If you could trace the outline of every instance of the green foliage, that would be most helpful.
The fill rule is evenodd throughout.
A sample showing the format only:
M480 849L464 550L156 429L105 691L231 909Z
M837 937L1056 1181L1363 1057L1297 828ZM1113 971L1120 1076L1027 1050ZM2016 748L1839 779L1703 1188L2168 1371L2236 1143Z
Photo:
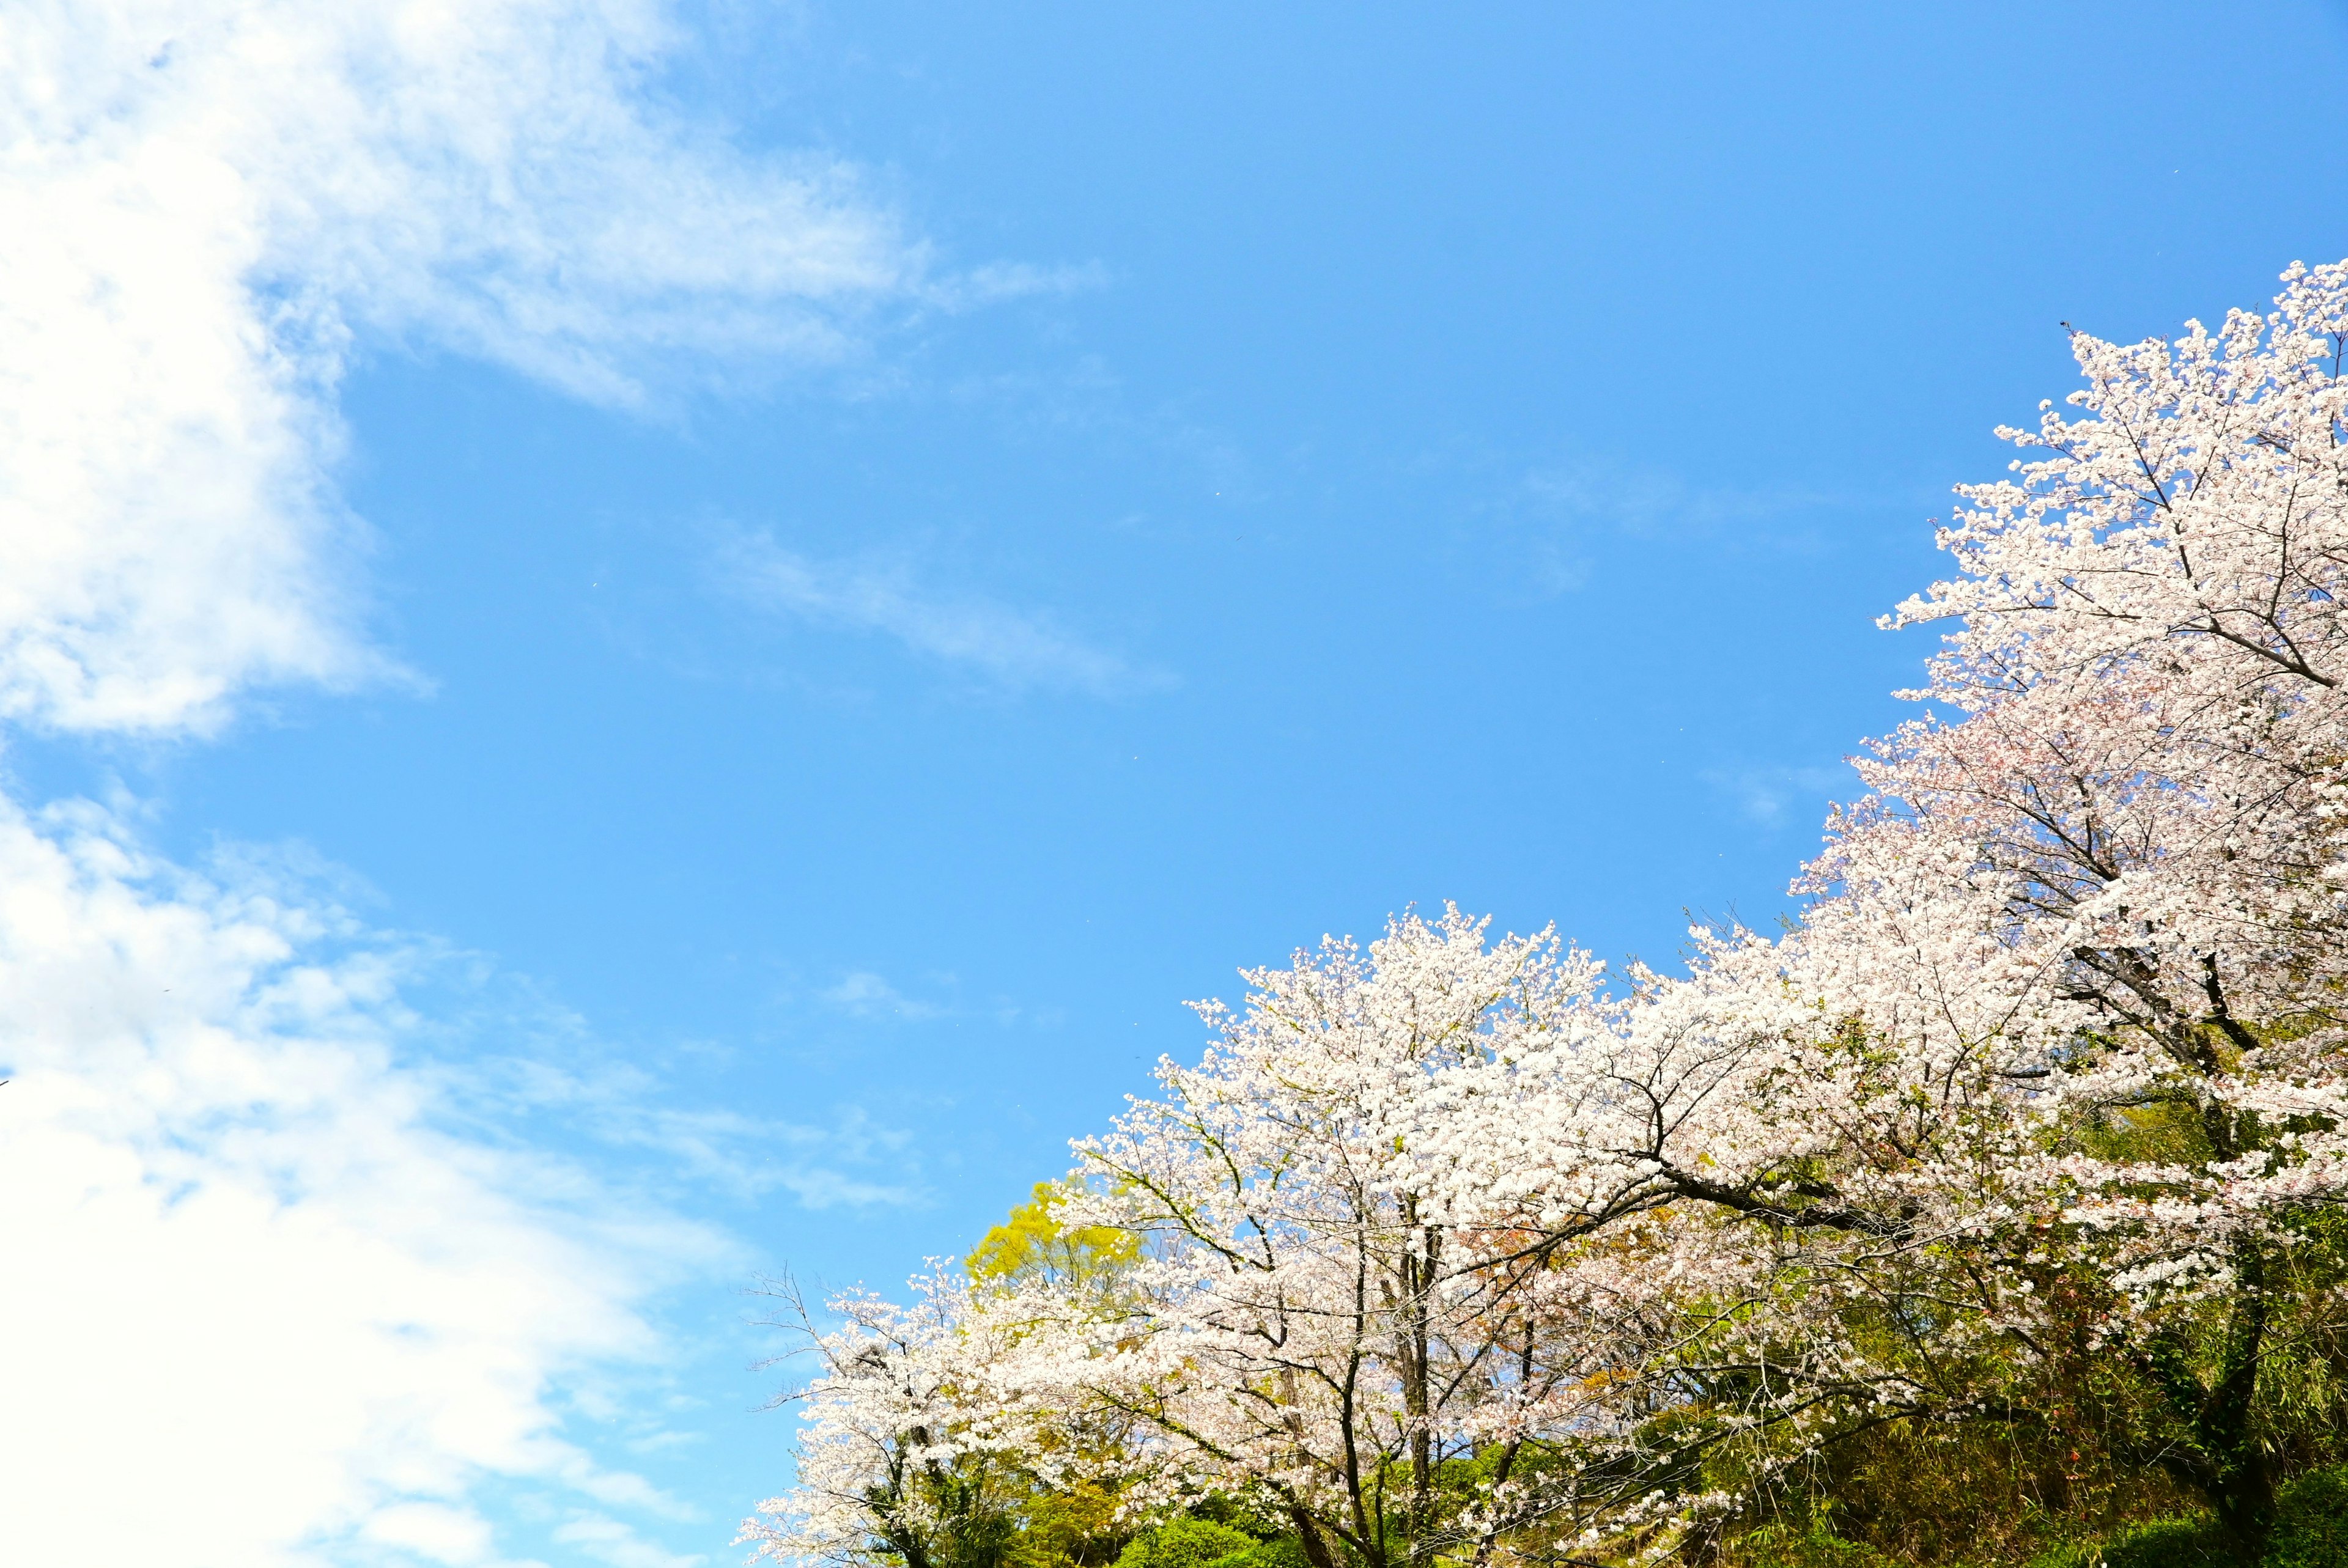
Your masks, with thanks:
M1823 1518L1814 1518L1798 1526L1781 1522L1762 1526L1739 1538L1735 1557L1748 1568L1891 1568L1892 1560L1870 1545L1843 1538Z
M1103 1568L1117 1561L1126 1538L1120 1523L1118 1499L1112 1491L1086 1480L1056 1489L1033 1488L1017 1508L1019 1531L1007 1553L1008 1568Z
M2096 1541L2065 1540L2047 1548L2028 1560L2025 1568L2097 1568L2102 1562L2102 1542Z
M2304 1474L2281 1490L2265 1568L2348 1568L2348 1464Z
M1139 1257L1139 1240L1129 1232L1101 1225L1064 1230L1053 1212L1069 1195L1061 1183L1037 1183L1031 1202L1014 1207L1005 1222L992 1228L966 1258L964 1267L973 1281L1008 1283L1035 1279L1085 1280L1110 1275Z
M1292 1535L1282 1535L1271 1540L1257 1542L1246 1553L1218 1560L1212 1568L1308 1568L1308 1562L1300 1541Z
M2348 1212L2291 1216L2291 1245L2278 1250L2270 1279L2271 1296L2281 1309L2260 1374L2260 1392L2277 1447L2291 1454L2294 1470L2348 1460Z
M2234 1544L2210 1514L2195 1514L2147 1521L2127 1525L2101 1540L2068 1541L2031 1559L2028 1568L2239 1568L2241 1561Z
M1252 1559L1262 1543L1235 1528L1201 1519L1179 1519L1138 1534L1117 1559L1117 1568L1259 1568Z
M2101 1559L2107 1568L2234 1568L2239 1560L2236 1549L2213 1518L2204 1514L2152 1521L2127 1526L2105 1541Z

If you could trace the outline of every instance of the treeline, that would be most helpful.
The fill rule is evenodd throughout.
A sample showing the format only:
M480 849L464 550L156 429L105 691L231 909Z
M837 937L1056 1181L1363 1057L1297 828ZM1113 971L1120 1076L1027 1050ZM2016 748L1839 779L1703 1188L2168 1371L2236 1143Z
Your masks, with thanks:
M1606 968L1549 933L1498 938L1458 912L1399 917L1368 948L1334 940L1249 980L1241 1008L1200 1007L1214 1038L1197 1065L1177 1064L965 1263L920 1279L906 1303L856 1294L795 1315L813 1353L795 1489L766 1505L745 1537L776 1560L929 1568L1409 1568L1688 1563L1854 1568L1873 1563L2319 1568L2348 1554L2348 265L2288 271L2274 311L2129 346L2074 335L2085 385L2025 431L2011 478L1967 487L1941 540L1956 571L1889 620L1948 627L1915 720L1865 751L1865 798L1835 813L1788 931L1696 930L1684 975Z

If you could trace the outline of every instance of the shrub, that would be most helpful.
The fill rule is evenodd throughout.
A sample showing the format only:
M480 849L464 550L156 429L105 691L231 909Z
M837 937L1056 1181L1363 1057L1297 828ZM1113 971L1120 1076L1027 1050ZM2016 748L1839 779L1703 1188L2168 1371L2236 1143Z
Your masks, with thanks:
M1117 1560L1117 1568L1208 1568L1224 1559L1241 1557L1257 1550L1259 1542L1240 1531L1205 1520L1181 1519L1139 1533L1126 1548Z
M1209 1568L1309 1568L1301 1542L1294 1536L1282 1536L1270 1541L1252 1542L1247 1551L1216 1560Z
M2348 1568L2348 1466L2338 1466L2304 1474L2285 1486L2279 1495L2276 1517L2266 1560L2266 1568Z
M2028 1560L2025 1568L2097 1568L2102 1560L2101 1543L2097 1542L2064 1541L2042 1550Z
M2145 1522L2125 1526L2104 1540L2065 1542L2033 1558L2029 1568L2240 1568L2238 1558L2227 1536L2209 1515L2190 1515Z
M2108 1568L2233 1568L2238 1557L2232 1544L2212 1518L2202 1516L2159 1520L2128 1527L2107 1542L2104 1557Z
M1736 1544L1735 1556L1749 1568L1891 1568L1891 1560L1871 1546L1839 1536L1825 1521L1814 1520L1800 1531L1783 1523L1765 1525L1746 1534Z

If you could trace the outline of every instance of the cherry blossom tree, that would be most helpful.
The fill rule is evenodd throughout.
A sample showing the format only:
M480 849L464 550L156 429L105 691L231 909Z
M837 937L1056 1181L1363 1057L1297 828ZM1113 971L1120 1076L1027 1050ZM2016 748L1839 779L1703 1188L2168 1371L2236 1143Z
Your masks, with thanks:
M1964 506L1941 538L1962 569L1892 618L1956 625L1919 697L1935 710L1874 745L1860 764L1870 794L1830 822L1828 847L1797 886L1811 898L1797 929L1776 944L1733 937L1704 944L1688 979L1655 983L1624 1021L1611 1082L1656 1105L1643 1144L1588 1113L1593 1095L1575 1084L1554 1117L1462 1126L1461 1175L1526 1204L1579 1203L1591 1172L1632 1149L1692 1212L1684 1242L1724 1223L1753 1230L1754 1286L1782 1305L1791 1280L1837 1279L1921 1333L1864 1336L1870 1355L1853 1364L1835 1337L1845 1309L1813 1318L1838 1420L1868 1419L1867 1405L1944 1418L1985 1409L1978 1378L1951 1373L1992 1339L2044 1363L2070 1327L2085 1350L2126 1362L2157 1399L2137 1451L2202 1493L2238 1536L2255 1540L2271 1496L2291 1372L2343 1360L2338 1288L2301 1288L2336 1266L2348 1163L2342 998L2348 969L2340 817L2348 784L2341 575L2348 563L2348 472L2342 456L2348 267L2291 268L2271 314L2231 313L2221 331L2123 347L2073 334L2086 385L2033 431L2003 431L2026 452L2010 481L1960 488ZM1700 1093L1661 1094L1663 1069L1695 1062Z
M1887 620L1951 628L1917 699L1926 710L1858 759L1867 794L1833 815L1787 932L1697 931L1682 975L1632 967L1617 979L1550 934L1499 938L1454 909L1251 973L1241 1009L1200 1009L1216 1038L1198 1066L1161 1063L1157 1093L1076 1147L1081 1166L1029 1226L1104 1237L1115 1270L1007 1266L983 1289L940 1276L910 1310L850 1297L814 1392L799 1491L774 1503L756 1539L775 1556L932 1564L946 1481L1014 1468L1053 1485L1078 1458L1115 1481L1127 1519L1217 1496L1292 1534L1313 1568L1519 1556L1625 1562L1698 1545L1821 1457L1888 1426L1996 1431L2075 1450L2081 1398L2106 1400L2092 1425L2114 1457L2199 1493L2243 1543L2259 1540L2280 1472L2337 1441L2348 1362L2348 264L2288 271L2274 311L2129 346L2072 334L2085 385L2010 439L2023 451L2007 480L1967 487L1941 539L1957 569Z
M2109 1299L2093 1337L2160 1389L2169 1419L2150 1448L2240 1533L2254 1536L2271 1499L2273 1443L2260 1430L2260 1379L2274 1379L2288 1286L2348 1200L2348 1058L2342 1030L2348 928L2340 814L2348 794L2348 634L2340 606L2347 568L2348 265L2291 269L2271 313L2230 313L2220 330L2125 346L2073 334L2086 385L2030 431L2003 431L2028 454L2007 482L1962 487L1964 507L1941 538L1962 572L1900 609L1895 622L1956 622L1922 698L1947 712L1903 726L1861 764L1872 795L1839 819L1807 885L1820 897L1805 926L1820 993L1923 1060L1970 1060L1993 1068L2003 1121L2033 1136L1997 1143L1999 1199L2050 1218Z
M777 1562L860 1565L886 1561L908 1568L998 1568L1014 1528L1012 1491L1037 1436L989 1398L988 1363L995 1347L969 1310L969 1284L942 1270L915 1280L912 1305L901 1307L862 1291L845 1294L828 1303L838 1327L819 1327L793 1282L781 1281L769 1291L786 1308L783 1327L798 1334L819 1364L817 1374L793 1399L804 1400L796 1487L762 1505L742 1538Z
M831 1297L821 1320L788 1277L767 1288L783 1310L773 1325L793 1336L816 1369L804 1385L777 1402L802 1406L796 1486L762 1504L741 1535L762 1559L854 1568L1031 1568L1107 1562L1139 1513L1163 1500L1146 1451L1113 1409L1070 1407L1061 1381L1033 1377L1050 1359L1027 1344L1040 1327L1021 1292L1045 1292L1060 1313L1122 1293L1116 1276L1131 1257L1132 1238L1096 1230L1048 1235L1045 1225L1064 1196L1047 1184L1025 1211L1030 1223L1002 1245L974 1253L970 1273L938 1264L913 1280L908 1306L856 1289Z
M1131 1417L1194 1491L1231 1494L1286 1522L1313 1564L1424 1563L1455 1539L1479 1482L1506 1484L1533 1409L1560 1398L1566 1372L1543 1358L1545 1321L1560 1310L1516 1243L1459 1225L1416 1176L1400 1130L1430 1085L1456 1068L1492 1068L1585 1031L1600 967L1545 934L1485 945L1483 927L1453 911L1434 922L1405 916L1365 955L1349 941L1330 941L1287 969L1253 971L1244 1009L1199 1007L1218 1038L1199 1067L1160 1063L1159 1098L1138 1102L1107 1134L1078 1143L1092 1182L1083 1217L1146 1237L1149 1249L1120 1312L1061 1316L1047 1337L1071 1391ZM1474 1481L1443 1471L1483 1459Z

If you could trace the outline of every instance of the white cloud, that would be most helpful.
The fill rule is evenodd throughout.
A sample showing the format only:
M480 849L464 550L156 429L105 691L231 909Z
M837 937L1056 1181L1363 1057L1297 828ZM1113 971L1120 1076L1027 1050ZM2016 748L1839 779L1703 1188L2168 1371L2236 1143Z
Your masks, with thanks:
M633 404L664 365L820 361L850 345L860 307L923 292L923 254L832 159L754 159L644 107L642 82L675 40L656 0L9 0L0 16L0 714L74 730L201 731L219 725L240 686L288 681L345 685L392 673L354 629L351 559L361 535L330 483L343 437L334 398L355 342L399 338L485 356L593 400ZM1044 286L1048 278L976 276L967 293Z
M469 1496L487 1478L664 1514L675 1507L639 1477L602 1467L561 1423L565 1378L658 1350L642 1310L649 1291L734 1256L716 1236L607 1193L578 1171L438 1131L431 1078L398 1066L387 1041L411 1024L399 999L400 952L367 942L334 911L285 903L267 888L209 881L144 856L105 815L85 805L35 819L0 806L0 1063L15 1080L0 1090L0 1504L13 1559L61 1568L139 1558L221 1568L339 1560L361 1538L447 1563L489 1562L492 1533Z
M0 0L0 720L72 732L169 735L216 731L249 687L401 678L366 639L359 577L366 533L336 495L340 381L362 347L402 343L483 357L603 405L639 405L687 375L755 374L852 355L865 312L891 300L946 308L1085 280L1009 269L946 281L837 159L753 158L649 105L645 86L675 38L656 0ZM212 1568L357 1561L503 1563L488 1496L507 1490L592 1522L572 1545L612 1561L665 1561L620 1513L675 1518L680 1507L641 1477L602 1464L582 1431L595 1379L669 1354L647 1314L663 1286L736 1259L724 1242L479 1124L491 1089L405 1065L395 1042L433 1033L401 998L413 953L361 930L259 857L203 878L147 855L121 823L86 804L35 813L0 799L0 1067L15 1078L0 1091L0 1510L10 1558L57 1568L140 1559ZM606 1135L714 1162L761 1131L664 1111ZM829 1145L812 1132L808 1163L758 1176L811 1204L902 1197L819 1157Z
M1012 692L1045 688L1107 697L1173 683L1165 671L1141 667L1058 628L1049 617L970 595L939 594L922 588L902 564L869 561L822 563L782 548L762 533L730 538L717 551L716 568L728 591L759 608L824 626L880 633L918 652Z
M470 1510L427 1502L408 1502L377 1509L366 1522L362 1532L364 1539L403 1550L433 1563L456 1565L459 1568L495 1562L494 1534L488 1523Z

